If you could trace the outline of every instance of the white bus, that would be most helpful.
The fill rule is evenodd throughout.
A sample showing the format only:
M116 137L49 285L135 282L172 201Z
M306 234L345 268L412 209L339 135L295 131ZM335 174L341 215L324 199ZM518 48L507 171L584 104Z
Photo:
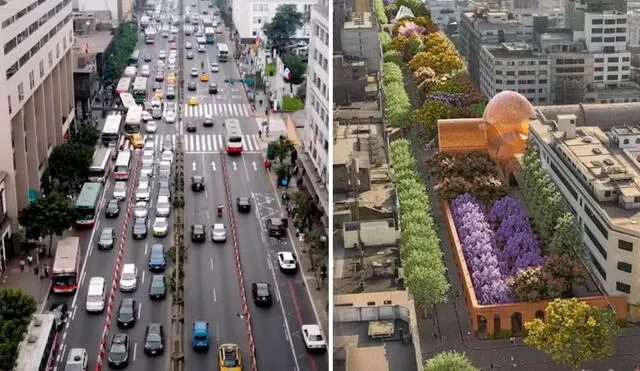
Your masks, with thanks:
M218 60L221 62L225 62L228 60L229 52L228 45L225 43L219 43L217 44L218 50Z
M227 146L227 153L231 154L238 153L236 154L242 153L243 147L243 138L241 130L239 121L236 119L226 119L224 123L225 127L226 138Z
M111 169L110 163L112 152L112 148L101 147L94 152L92 163L89 170L88 180L92 182L100 182L105 183Z
M135 101L135 99L131 93L124 92L126 93L120 93L119 95L122 106L128 109L134 107L138 106Z
M126 180L129 178L129 174L131 163L131 151L127 150L122 150L124 151L120 151L116 159L116 162L114 170L114 178L117 180Z
M119 114L111 114L107 116L102 132L101 139L103 145L107 146L111 143L116 143L119 141L120 133L120 127L122 120L122 116Z
M116 93L120 94L123 93L128 93L131 87L131 79L127 77L122 77L119 81L116 88Z
M137 76L134 81L133 90L132 94L137 104L142 104L146 98L147 84L148 78L141 76Z
M31 321L28 325L24 337L18 345L16 362L13 371L41 371L53 369L56 363L56 355L58 351L59 338L56 326L56 318L54 314L48 313L46 314L34 314Z
M127 136L134 134L139 134L141 130L141 125L143 108L137 105L133 107L129 107L125 120L124 131Z
M127 77L131 79L135 78L137 71L137 67L133 66L127 66L124 71L123 75L125 76L123 77Z

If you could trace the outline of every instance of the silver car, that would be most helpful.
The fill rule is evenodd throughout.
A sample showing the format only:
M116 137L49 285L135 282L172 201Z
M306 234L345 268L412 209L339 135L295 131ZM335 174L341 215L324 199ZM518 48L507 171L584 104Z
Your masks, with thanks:
M170 215L171 209L171 205L168 197L166 196L158 196L158 199L156 205L156 216L161 217L167 217Z
M140 218L146 218L148 214L148 205L146 201L137 201L135 205L134 213L135 217Z
M217 223L212 226L211 231L211 237L213 242L225 242L226 240L226 229L223 223Z
M127 194L127 185L126 181L116 181L114 185L113 193L113 197L119 200L123 200L126 198Z

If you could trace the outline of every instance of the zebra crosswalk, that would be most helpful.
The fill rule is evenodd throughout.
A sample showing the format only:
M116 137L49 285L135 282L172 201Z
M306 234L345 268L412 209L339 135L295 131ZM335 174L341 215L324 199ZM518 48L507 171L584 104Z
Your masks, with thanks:
M188 153L212 153L224 151L226 148L224 136L219 134L192 134L190 133L183 136L184 151ZM147 134L145 138L147 142L154 141L154 147L158 152L162 149L165 141L170 140L175 148L177 135L179 134L164 135L160 134L156 135L152 134ZM246 152L256 152L260 151L260 140L256 134L245 134L243 137L243 150ZM131 144L126 140L126 145L128 149L132 149Z
M249 116L249 109L245 104L235 103L202 103L198 105L193 106L185 104L183 109L184 117L188 118L191 117L204 117L208 116L217 117L236 117Z

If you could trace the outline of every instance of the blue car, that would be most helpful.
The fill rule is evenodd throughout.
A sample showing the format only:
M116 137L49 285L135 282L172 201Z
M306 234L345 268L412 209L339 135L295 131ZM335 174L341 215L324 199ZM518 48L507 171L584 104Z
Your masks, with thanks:
M166 262L165 257L164 248L162 244L154 244L151 248L151 252L150 252L148 264L150 271L164 271L166 268Z
M209 325L207 321L201 320L197 320L193 322L192 341L192 346L195 351L202 350L207 351L209 347Z

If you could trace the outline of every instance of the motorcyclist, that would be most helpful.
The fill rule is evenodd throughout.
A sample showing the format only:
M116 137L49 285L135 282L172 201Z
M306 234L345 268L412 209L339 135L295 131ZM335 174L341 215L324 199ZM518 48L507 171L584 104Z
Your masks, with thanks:
M222 204L218 204L217 209L218 217L221 217L222 215L223 210L224 206Z

